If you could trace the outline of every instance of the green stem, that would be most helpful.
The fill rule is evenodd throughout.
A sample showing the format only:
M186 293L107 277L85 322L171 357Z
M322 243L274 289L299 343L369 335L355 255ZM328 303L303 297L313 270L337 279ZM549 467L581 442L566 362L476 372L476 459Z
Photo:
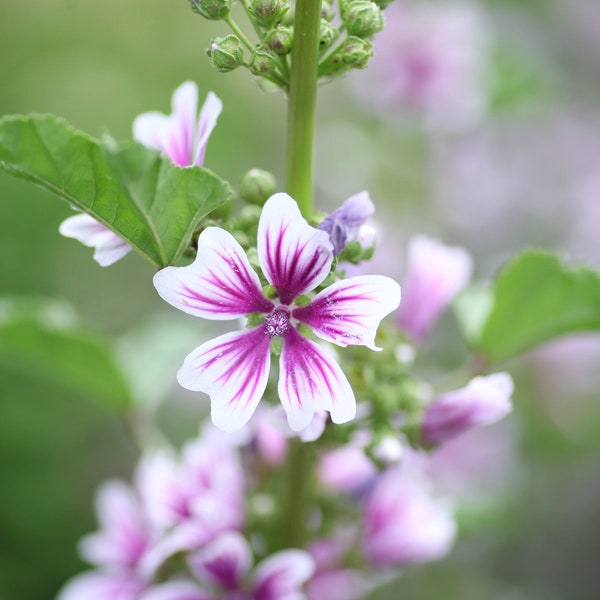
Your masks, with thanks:
M229 26L232 30L251 53L254 49L254 47L247 37L245 35L241 29L233 19L229 14L224 20Z
M287 191L297 202L303 215L307 218L313 211L313 152L316 106L321 8L321 0L298 0L295 6L294 45L292 50L288 110L287 169Z
M290 82L288 105L287 174L287 192L296 200L303 215L308 218L313 211L313 150L316 106L321 8L321 0L297 0L295 9L294 42L291 57ZM287 474L287 494L285 510L285 542L287 547L302 547L305 536L306 509L308 504L309 448L299 440L290 443Z

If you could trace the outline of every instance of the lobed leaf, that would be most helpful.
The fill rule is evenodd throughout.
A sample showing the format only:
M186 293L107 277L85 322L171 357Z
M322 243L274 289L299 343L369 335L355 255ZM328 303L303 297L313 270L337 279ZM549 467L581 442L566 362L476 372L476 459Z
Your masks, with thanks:
M228 200L230 193L228 184L209 171L198 167L178 167L157 152L134 142L118 143L111 141L100 142L75 129L64 120L50 115L31 115L27 116L8 116L0 119L0 167L12 175L35 183L90 215L127 241L133 248L157 267L161 268L174 263L188 246L195 229L203 218Z

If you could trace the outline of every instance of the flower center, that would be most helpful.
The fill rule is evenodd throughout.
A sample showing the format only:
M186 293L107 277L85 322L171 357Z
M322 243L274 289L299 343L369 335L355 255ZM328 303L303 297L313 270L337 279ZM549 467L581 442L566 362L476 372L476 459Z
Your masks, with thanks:
M284 335L289 331L290 327L289 314L287 310L282 308L276 308L266 318L264 322L264 332L271 337L274 337L278 335Z

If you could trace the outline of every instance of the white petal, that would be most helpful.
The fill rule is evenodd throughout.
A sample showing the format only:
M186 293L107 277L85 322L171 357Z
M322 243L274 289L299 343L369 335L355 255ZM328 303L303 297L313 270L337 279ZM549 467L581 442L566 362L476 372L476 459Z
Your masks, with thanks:
M186 357L184 364L178 372L178 381L185 388L196 391L203 391L211 396L211 415L213 423L224 431L234 431L240 429L251 417L264 393L267 383L270 366L270 337L265 334L262 326L249 331L229 333L203 344Z
M360 344L378 350L374 344L376 332L380 322L385 316L397 308L400 302L400 286L388 277L366 275L338 281L319 293L308 306L294 309L293 316L309 325L319 338L344 346Z
M95 247L94 259L101 266L109 266L122 258L132 250L131 246L116 234L92 217L86 214L80 214L68 218L59 225L59 231L63 236L75 239L89 247Z
M211 134L216 125L218 117L221 113L223 106L221 101L213 92L209 92L200 113L198 125L197 138L193 162L194 165L203 166L204 162L206 148Z
M163 151L163 143L165 132L169 125L170 121L168 116L156 111L142 113L134 119L133 126L133 138L145 146L151 148Z
M277 289L281 303L287 305L297 296L316 288L329 274L333 257L333 248L327 233L311 227L302 216L295 201L287 194L279 193L272 196L265 204L259 221L257 247L261 267L267 279Z
M170 304L185 312L205 319L220 320L235 319L254 312L270 312L274 305L263 296L258 276L251 266L240 244L227 231L211 226L202 232L198 240L198 252L195 260L191 265L184 267L167 267L154 275L154 284L160 296Z
M280 374L278 388L279 397L287 414L289 426L296 431L304 429L311 423L315 411L322 410L330 412L333 423L342 423L353 419L356 413L355 397L348 381L338 364L326 355L325 351L311 341L304 338L292 328L285 336L280 361Z
M260 563L256 570L253 588L255 598L274 600L290 600L305 597L300 593L302 585L313 575L315 569L314 560L307 552L300 550L285 550L277 553Z
M170 118L169 126L165 133L163 150L176 165L183 166L188 166L192 164L192 152L195 130L198 99L198 91L195 82L187 81L178 87L173 94L172 101L173 113Z
M162 584L154 587L143 595L139 600L214 600L214 596L201 589L194 583L186 581L174 581Z
M139 596L147 586L129 574L111 574L99 572L86 572L69 581L59 592L56 600L138 600Z

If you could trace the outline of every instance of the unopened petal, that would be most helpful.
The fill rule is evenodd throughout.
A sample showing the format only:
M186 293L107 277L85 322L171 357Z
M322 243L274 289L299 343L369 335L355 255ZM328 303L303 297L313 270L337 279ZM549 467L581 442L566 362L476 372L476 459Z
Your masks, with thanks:
M333 248L327 234L310 226L302 216L295 201L287 194L279 193L274 195L265 203L259 222L257 245L260 265L267 279L277 289L281 303L287 305L297 296L316 288L329 274L333 257Z
M195 260L191 265L184 267L167 267L154 275L154 284L160 296L170 304L185 312L205 319L218 320L235 319L254 312L270 312L274 305L263 296L258 276L251 266L240 244L227 231L214 227L204 229L198 240L198 252Z
M407 332L413 341L420 342L434 326L441 314L445 310L456 295L470 280L472 269L472 259L464 248L446 246L438 241L424 236L416 236L409 241L407 272L403 285L404 297L398 315L398 325Z
M318 337L345 347L349 345L365 345L370 348L376 350L374 342L377 329L381 320L388 314L397 308L400 302L400 286L389 277L374 276L360 276L336 282L318 294L309 305L294 309L293 316L309 325Z
M303 337L292 328L285 336L280 361L280 374L278 388L279 397L287 414L289 426L296 431L304 430L311 422L316 411L323 410L330 412L333 423L342 423L353 419L356 413L355 397L348 381L338 364L331 358L315 343Z
M186 357L184 364L178 372L178 381L185 388L196 391L203 391L211 396L211 416L214 424L224 431L234 431L240 429L251 417L264 393L267 383L270 365L270 337L264 333L263 328L259 327L248 332L235 332L223 335L202 345Z
M203 166L205 157L206 148L211 134L216 125L218 117L220 116L223 106L221 100L213 92L209 92L200 113L198 126L196 146L194 152L193 164L199 166Z

